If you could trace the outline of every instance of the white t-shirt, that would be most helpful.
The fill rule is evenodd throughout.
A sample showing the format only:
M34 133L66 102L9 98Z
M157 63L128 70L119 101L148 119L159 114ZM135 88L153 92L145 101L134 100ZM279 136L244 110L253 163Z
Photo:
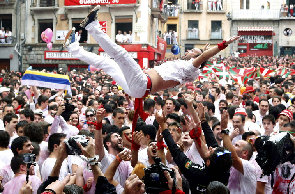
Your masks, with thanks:
M116 41L120 43L124 42L123 41L123 34L117 34L116 37Z
M278 165L275 171L274 176L274 182L273 193L287 193L287 189L289 184L289 193L291 194L295 193L295 179L293 178L292 182L291 179L295 172L295 165L290 163L291 162L285 162L285 163Z
M247 160L241 159L242 161L243 168L244 174L241 173L233 167L231 167L230 174L229 182L228 187L230 191L231 194L250 194L256 193L256 181L257 183L256 175L256 171L255 167L251 162Z
M50 176L52 170L55 164L56 160L56 158L47 158L44 162L42 166L41 173L42 180L43 182L48 179L48 176ZM63 162L60 170L59 179L61 182L69 172L67 159L66 158Z
M193 142L193 143L189 149L185 152L185 154L190 160L196 164L198 164L202 166L204 164L204 160L201 157L196 147L195 142Z
M10 165L12 157L14 156L13 152L9 149L1 151L0 152L0 161L4 163L6 165Z
M114 176L114 180L118 181L120 184L120 185L124 187L125 183L125 182L130 175L133 169L130 162L128 161L122 161L118 167ZM108 167L113 161L115 158L115 156L111 154L108 154L107 150L106 152L105 150L105 155L103 159L101 161L101 169L103 173L105 173Z

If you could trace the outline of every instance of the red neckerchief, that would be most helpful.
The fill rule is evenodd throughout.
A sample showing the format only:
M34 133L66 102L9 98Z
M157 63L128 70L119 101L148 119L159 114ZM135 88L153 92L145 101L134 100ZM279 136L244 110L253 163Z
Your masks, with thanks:
M200 137L202 133L202 131L200 127L199 126L196 130L195 128L193 129L189 132L189 136L193 139L196 139L197 143L199 146L200 148L201 146L201 141Z

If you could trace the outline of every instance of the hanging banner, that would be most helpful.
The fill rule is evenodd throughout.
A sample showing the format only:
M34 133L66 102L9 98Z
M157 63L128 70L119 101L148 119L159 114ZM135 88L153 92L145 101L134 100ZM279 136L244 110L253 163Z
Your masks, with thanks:
M136 4L136 1L138 0L65 0L65 6L69 6L82 5L100 5L117 4Z

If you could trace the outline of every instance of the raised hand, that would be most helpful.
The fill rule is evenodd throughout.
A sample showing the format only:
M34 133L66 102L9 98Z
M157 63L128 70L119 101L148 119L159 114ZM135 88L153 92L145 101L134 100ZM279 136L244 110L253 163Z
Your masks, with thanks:
M164 118L164 114L160 114L158 111L156 114L156 119L160 126L162 125L160 124L164 124L166 121L165 116Z
M228 122L228 114L227 110L223 110L222 114L221 115L221 128L222 130L227 128Z
M185 94L184 99L185 101L188 106L192 106L193 105L194 97L193 96L189 94Z
M88 145L85 147L84 147L79 143L77 143L82 152L85 157L89 158L93 158L95 155L95 150L94 139L90 137L91 138L87 138L89 139Z
M104 108L99 108L98 110L97 108L96 114L97 122L100 123L102 121L106 114L106 112Z
M32 182L30 180L27 184L26 182L27 181L25 181L22 187L23 188L21 188L19 193L22 194L32 194L33 192L32 185L31 187Z
M125 181L124 194L141 194L145 193L145 185L142 181L142 180L139 179L137 175L133 174L134 175L129 176L129 178Z
M131 159L131 151L127 149L126 149L122 151L117 155L121 158L119 159L121 159L125 161L130 161Z
M204 118L205 120L205 109L203 104L201 103L197 103L197 110L199 117L199 118L201 122Z
M136 131L133 133L133 139L134 143L140 146L140 143L144 136L143 133Z
M236 36L232 37L226 41L227 46L228 45L232 43L240 38L240 36Z

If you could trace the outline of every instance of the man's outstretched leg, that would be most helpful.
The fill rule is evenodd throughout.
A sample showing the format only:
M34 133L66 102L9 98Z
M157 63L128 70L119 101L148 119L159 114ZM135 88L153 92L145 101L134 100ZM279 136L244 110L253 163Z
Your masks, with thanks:
M114 59L117 63L121 69L123 73L129 87L132 91L131 92L133 97L139 96L141 97L145 94L146 90L147 82L147 77L143 72L140 67L132 57L128 53L125 49L113 42L109 37L109 36L102 31L98 21L93 16L97 14L98 8L96 7L84 20L81 24L82 27L86 26L85 28L92 36L110 57Z

